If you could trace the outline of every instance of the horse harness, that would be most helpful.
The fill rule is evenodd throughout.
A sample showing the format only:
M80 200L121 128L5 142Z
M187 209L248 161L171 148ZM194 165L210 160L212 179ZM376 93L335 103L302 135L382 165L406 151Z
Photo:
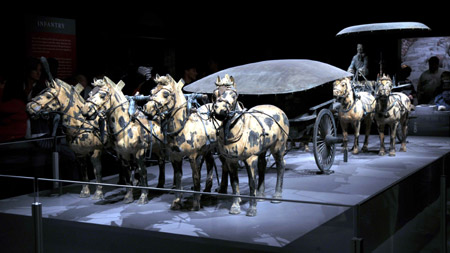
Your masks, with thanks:
M224 128L224 145L227 145L238 142L241 138L243 134L243 130L242 127L239 131L239 134L231 139L229 137L231 130L241 118L245 122L245 118L241 117L245 114L249 114L254 117L260 126L262 130L260 137L264 137L268 135L265 131L264 125L262 123L254 114L257 113L263 114L271 118L280 128L283 132L285 134L289 137L289 136L286 132L276 120L270 115L264 112L256 110L250 111L244 107L242 103L236 100L235 104L232 104L226 100L221 101L226 103L229 107L233 109L227 113L229 120L226 121ZM213 91L213 95L217 90L220 97L223 93L227 90L233 91L236 95L238 95L237 91L229 85L221 85ZM236 110L237 104L240 103L242 110ZM261 139L259 137L260 145L262 146ZM216 128L216 131L219 131L219 128Z

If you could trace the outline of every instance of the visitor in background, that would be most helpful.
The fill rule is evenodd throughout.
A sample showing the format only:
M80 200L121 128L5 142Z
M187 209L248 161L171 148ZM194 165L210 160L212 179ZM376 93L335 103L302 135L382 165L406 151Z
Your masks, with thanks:
M429 69L423 72L420 76L419 81L417 86L418 104L429 104L433 103L436 95L436 89L440 86L441 82L441 76L444 70L439 67L439 58L433 55L428 61Z

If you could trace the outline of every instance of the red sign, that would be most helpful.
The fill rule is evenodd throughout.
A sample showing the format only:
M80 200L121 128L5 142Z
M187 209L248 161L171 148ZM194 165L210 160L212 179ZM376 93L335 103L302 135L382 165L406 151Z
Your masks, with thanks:
M76 67L76 39L75 20L49 17L33 17L30 21L30 29L28 41L28 55L37 58L43 56L47 58L53 58L58 61L57 78L66 78L71 76L74 74Z

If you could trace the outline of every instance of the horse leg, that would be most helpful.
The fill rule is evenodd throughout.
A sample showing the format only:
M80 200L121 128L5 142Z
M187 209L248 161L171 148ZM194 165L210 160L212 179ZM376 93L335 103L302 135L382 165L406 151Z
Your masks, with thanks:
M352 153L354 154L358 154L359 152L359 139L360 131L361 121L358 120L353 122L354 132L354 144L352 148Z
M96 177L96 182L98 183L102 183L102 173L101 154L101 150L94 150L92 156L91 154L90 160L93 166L95 175ZM98 185L95 192L93 197L91 198L94 200L100 200L104 199L104 195L102 190L104 186Z
M172 161L172 165L174 170L174 179L175 185L174 183L175 189L180 190L182 189L181 181L182 177L182 159L178 160ZM179 192L175 192L175 198L172 203L171 205L171 209L173 210L177 210L181 209L181 200L182 194Z
M274 193L273 198L277 199L281 199L282 197L283 180L284 176L285 169L284 150L283 148L282 150L281 150L277 152L272 152L272 154L275 160L277 168L277 178L275 190L275 195ZM280 201L274 201L271 201L271 203L280 203Z
M265 175L267 164L267 162L265 158L266 152L262 152L258 157L258 186L256 195L260 197L265 197ZM263 201L265 200L259 199L257 200L259 201Z
M402 140L401 147L399 151L404 152L406 152L406 141L408 130L408 118L409 116L407 112L402 118L401 122L402 132Z
M371 118L370 116L366 116L364 120L365 124L365 135L364 142L363 146L361 150L363 152L368 152L368 142L370 134L371 128L371 122L372 124Z
M145 154L145 150L143 149L139 151L136 159L137 161L140 178L139 176L140 185L144 187L148 187L147 172L147 170L144 161ZM141 191L141 195L138 201L138 205L143 205L148 203L148 189L142 189Z
M86 162L86 157L84 156L76 156L76 164L79 168L81 173L82 179L84 181L89 182L88 171L87 165ZM88 185L83 185L80 193L80 197L82 198L86 198L90 196L90 190Z
M208 151L204 156L205 161L207 170L207 174L204 192L211 192L212 187L213 183L213 167L215 162L213 157L212 152ZM198 169L201 170L201 168Z
M390 136L390 145L389 156L396 156L395 145L396 132L399 122L397 121L391 124L390 125L390 131L391 129Z
M158 158L159 174L157 188L164 188L165 180L165 160L163 155L161 154L156 155L158 156Z
M254 156L251 156L245 160L245 164L247 171L249 184L250 192L250 196L254 197L256 196L255 177L255 169L257 168L258 162L258 156L252 155ZM249 216L256 216L257 211L256 206L257 204L256 199L250 199L249 204L249 208L246 215Z
M222 164L222 176L220 184L219 193L227 193L228 183L228 175L230 174L230 180L232 176L230 173L230 171L229 165L226 160L223 156L219 156L219 158Z
M190 156L189 159L192 170L193 185L194 191L200 191L200 179L201 175L199 166L200 164L201 157L195 154L195 155ZM200 210L200 199L201 195L197 193L194 193L193 200L193 205L191 211L196 211Z
M380 146L379 155L381 156L385 155L384 137L384 127L385 127L384 123L378 123L378 129L380 142Z
M226 167L228 167L229 168L231 185L232 191L234 195L238 195L240 194L239 187L239 181L237 167L238 169L238 165L237 163L229 164L231 163L226 163ZM231 214L238 214L241 212L240 205L240 201L241 201L240 197L233 197L233 202L229 212Z
M341 128L342 128L343 140L343 146L344 150L346 150L348 145L348 132L347 127L348 127L347 123L342 121L343 120L340 120Z
M122 166L124 178L125 185L131 186L132 184L132 177L131 179L132 173L131 174L132 171L131 166L129 162L123 159L123 157L119 158L122 162ZM126 188L126 193L124 199L124 203L129 204L127 203L131 203L134 201L133 196L133 189L131 188Z

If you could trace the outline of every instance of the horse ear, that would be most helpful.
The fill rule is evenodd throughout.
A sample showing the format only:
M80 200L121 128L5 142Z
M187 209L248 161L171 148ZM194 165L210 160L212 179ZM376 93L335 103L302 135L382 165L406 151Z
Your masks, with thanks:
M160 75L158 74L156 74L155 77L156 80L160 78Z
M236 88L236 85L235 80L233 76L230 76L230 79L232 83L234 88Z
M104 76L103 81L107 84L109 84L115 87L117 86L111 79L106 76Z
M45 81L46 86L49 88L55 88L55 84L54 80L50 81Z
M175 81L171 76L170 74L166 74L166 76L169 80L171 83L172 81L175 82Z
M185 84L184 80L183 79L179 79L181 80L177 83L175 83L175 86L176 90L180 89L181 90Z
M217 76L215 84L217 85L220 84L221 81L220 76Z

